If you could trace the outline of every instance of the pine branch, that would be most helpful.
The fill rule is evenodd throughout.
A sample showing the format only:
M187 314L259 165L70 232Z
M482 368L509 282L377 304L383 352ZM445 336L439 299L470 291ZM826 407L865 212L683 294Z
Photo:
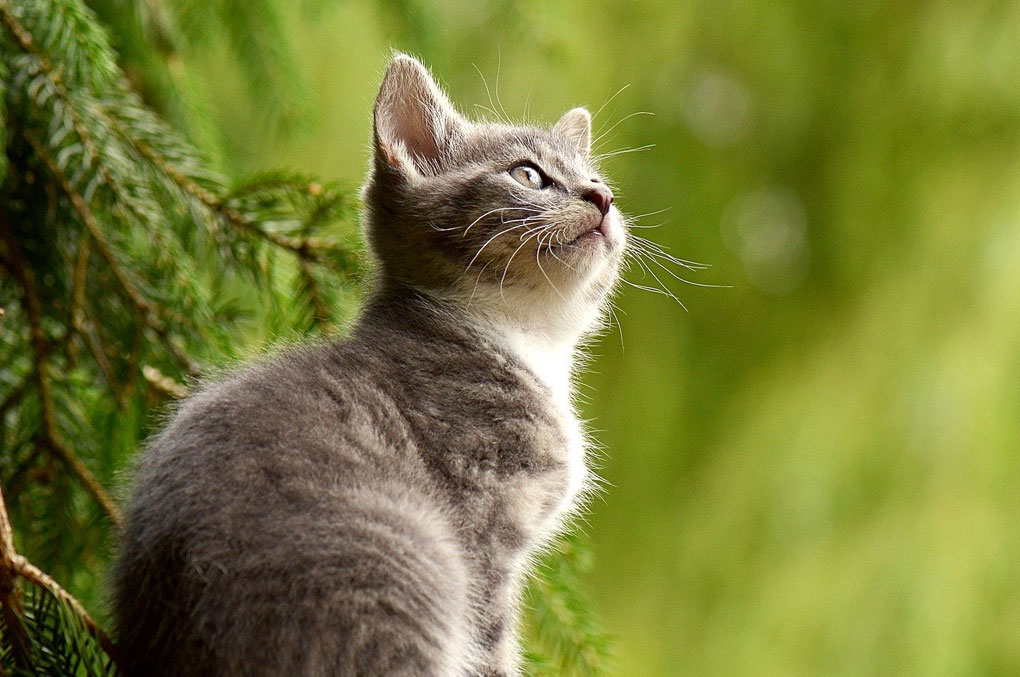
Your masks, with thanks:
M102 648L114 663L121 664L119 651L99 625L88 613L82 604L49 576L18 553L14 547L13 532L2 490L0 488L0 602L5 612L4 625L6 629L20 628L20 624L13 618L22 607L18 594L16 578L20 577L48 591L63 603L67 605L84 625L90 635ZM16 646L23 646L27 640L22 631L20 641L11 642Z
M30 326L31 342L36 364L33 374L36 381L42 413L41 444L47 448L69 468L103 509L113 524L120 527L122 520L118 509L92 473L61 440L57 423L48 368L49 345L41 324L42 311L33 271L24 265L24 260L19 243L4 212L0 212L0 236L5 242L14 274L21 286L24 296L24 303Z
M119 262L88 204L84 199L73 187L57 163L33 134L27 130L22 130L23 135L49 170L76 209L103 257L114 274L125 294L144 316L157 323L159 317L165 313L139 291L136 283L130 279L130 275L121 266ZM153 328L160 329L161 325L156 324Z
M582 576L591 565L591 556L581 539L583 535L576 529L562 537L556 552L550 554L531 582L529 597L533 602L528 614L529 658L532 671L537 677L556 676L594 677L611 673L610 668L611 642L590 611L590 604L583 594Z
M325 327L329 325L330 312L326 306L319 283L315 277L313 272L311 263L306 259L302 259L300 263L302 279L310 294L315 312L313 318L315 324Z
M34 57L40 70L55 94L63 103L62 109L88 156L89 163L96 168L103 182L116 196L120 202L142 220L151 220L157 217L159 210L154 208L142 209L137 202L111 174L107 163L103 161L95 140L88 131L72 95L64 84L65 80L61 72L37 46L30 33L10 12L6 0L0 0L0 18L24 51ZM97 48L102 55L105 61L110 61L109 48L103 41ZM107 76L112 83L115 68L112 63L103 70L108 70Z
M168 350L191 371L198 371L189 359L181 354L173 345L163 319L168 317L176 322L187 325L192 324L189 318L171 313L144 295L118 260L110 243L84 198L74 189L56 162L31 132L23 129L23 135L49 170L65 193L80 216L87 229L89 234L126 295L139 311L143 322L149 326L160 338ZM102 355L101 351L96 351L96 355Z

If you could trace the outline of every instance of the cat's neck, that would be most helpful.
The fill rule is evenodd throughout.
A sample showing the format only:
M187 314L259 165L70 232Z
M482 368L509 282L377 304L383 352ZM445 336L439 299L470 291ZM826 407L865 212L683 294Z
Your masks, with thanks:
M466 301L461 297L455 297L453 301L463 314L465 320L527 366L552 392L554 398L566 412L570 409L572 387L571 378L577 345L594 322L598 309L577 298L570 302L550 287L538 290L516 288L485 294L477 293Z
M478 330L488 334L490 339L516 358L532 371L551 392L555 401L566 411L571 410L572 386L571 378L573 366L576 341L559 339L540 332L530 331L518 324L507 322L501 318L471 316L471 320L475 322Z
M396 323L405 330L417 327L430 334L440 331L466 332L477 336L514 358L526 367L550 390L554 400L565 411L571 411L572 387L571 378L577 345L583 336L585 328L576 317L561 312L553 314L554 306L528 309L523 304L511 305L513 299L500 299L500 303L466 303L460 298L450 299L426 290L394 286L379 291L369 305L385 313L390 321ZM518 312L508 312L507 307L525 309Z

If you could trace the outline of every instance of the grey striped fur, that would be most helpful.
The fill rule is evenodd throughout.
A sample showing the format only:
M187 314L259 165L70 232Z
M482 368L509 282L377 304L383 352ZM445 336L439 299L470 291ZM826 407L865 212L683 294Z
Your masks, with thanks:
M626 235L615 207L603 216L584 195L603 181L588 161L589 116L576 108L551 130L469 121L456 112L424 67L409 57L397 54L387 71L375 109L375 155L365 190L365 232L377 265L373 290L352 332L343 340L289 350L207 384L181 405L137 462L127 522L113 576L113 598L118 637L132 675L193 675L510 676L521 672L516 635L518 598L532 558L553 537L590 485L581 428L571 409L569 379L575 344L596 327L614 283ZM525 188L507 173L523 159L541 168L556 185L540 190ZM512 218L530 218L514 231Z

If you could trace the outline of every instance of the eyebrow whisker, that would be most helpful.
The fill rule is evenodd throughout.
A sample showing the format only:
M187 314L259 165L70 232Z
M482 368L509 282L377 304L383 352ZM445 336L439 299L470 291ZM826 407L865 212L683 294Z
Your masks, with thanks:
M604 138L621 124L626 121L634 117L643 115L654 116L656 113L649 111L636 111L625 116L601 133L592 140L592 147L597 146L600 140Z

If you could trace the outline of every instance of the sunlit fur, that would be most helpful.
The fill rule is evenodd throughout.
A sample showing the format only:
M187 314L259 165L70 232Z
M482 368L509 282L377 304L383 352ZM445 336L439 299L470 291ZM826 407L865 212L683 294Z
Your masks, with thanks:
M579 235L599 225L602 213L582 195L604 178L588 158L587 139L581 148L573 136L548 129L469 121L456 112L438 89L425 90L434 101L425 108L440 119L434 125L444 131L434 155L414 162L399 138L376 138L379 146L363 199L367 208L366 234L379 263L379 285L406 284L470 310L477 320L528 334L555 345L573 344L602 317L602 305L615 284L625 241L623 220L614 206L607 216L608 236L575 241ZM508 172L523 161L537 166L555 183L550 187L535 191L518 184ZM422 66L405 57L396 61L387 77L407 86L403 81L420 77ZM377 127L388 128L379 121L389 110L377 106Z
M508 119L472 121L459 114L423 66L414 59L399 54L388 69L375 110L376 150L364 192L366 237L376 258L379 288L407 285L446 303L451 312L520 358L551 391L554 411L560 418L569 442L570 482L560 504L556 525L579 508L594 489L595 477L586 466L587 435L574 412L572 374L582 357L576 350L584 338L603 327L628 238L623 217L612 205L602 224L604 236L580 237L601 224L604 216L583 194L607 181L590 156L591 118L586 109L570 109L553 128L514 125ZM536 191L513 180L511 170L524 163L538 168L551 184Z
M286 351L205 383L176 410L139 459L113 578L113 612L126 675L186 677L277 675L377 677L509 677L521 674L518 615L523 586L536 558L594 488L585 433L572 408L570 379L577 342L599 323L624 253L625 231L615 207L606 214L584 195L604 181L589 160L590 115L575 108L550 129L470 122L457 113L421 63L397 55L383 80L375 110L374 156L364 194L365 228L377 275L360 316L348 336ZM536 190L517 184L509 171L524 161L539 167L556 185Z

